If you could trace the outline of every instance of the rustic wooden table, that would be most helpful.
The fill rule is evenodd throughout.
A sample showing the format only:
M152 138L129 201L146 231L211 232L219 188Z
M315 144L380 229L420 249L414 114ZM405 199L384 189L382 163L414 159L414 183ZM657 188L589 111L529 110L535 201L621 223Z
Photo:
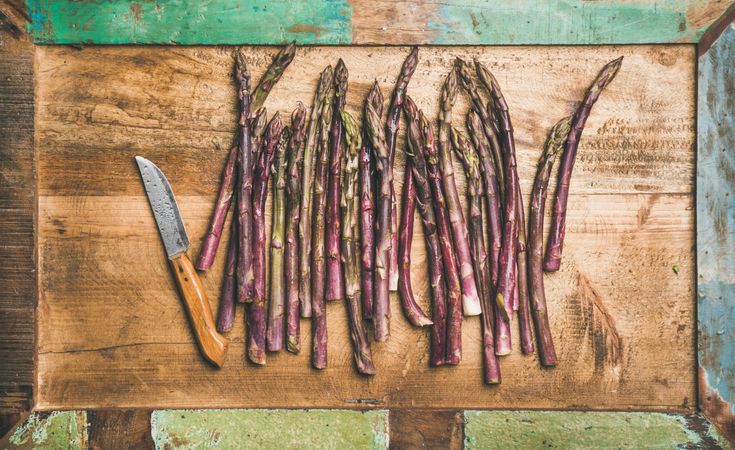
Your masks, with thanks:
M645 0L600 6L573 0L536 4L464 6L457 2L307 2L295 8L287 2L270 2L255 8L227 0L211 0L189 7L162 0L142 4L128 0L104 6L66 1L0 2L0 205L0 432L9 429L26 411L86 410L88 443L103 449L127 439L132 445L151 446L150 410L174 408L328 408L389 410L390 446L401 449L422 442L442 447L476 443L465 433L466 409L656 411L683 415L682 426L708 436L697 414L702 411L726 436L735 437L732 285L733 207L731 169L735 103L733 58L735 10L728 1L675 1L667 8ZM265 104L270 111L290 112L297 100L309 104L320 69L342 57L351 73L347 106L355 113L374 78L388 95L409 45L420 45L420 62L408 92L425 111L436 112L440 83L456 57L482 59L499 78L514 116L522 189L528 192L546 133L557 120L571 113L587 84L606 61L624 55L623 70L598 103L583 135L570 200L567 247L562 271L546 278L553 333L559 345L560 365L551 371L539 368L537 360L517 353L502 359L503 385L488 388L482 384L479 320L465 321L463 364L453 369L428 369L428 332L410 327L394 300L391 341L374 346L378 375L366 380L354 372L344 309L339 303L328 306L330 368L320 374L309 367L309 353L269 355L267 367L257 368L244 362L243 322L238 315L225 368L218 371L202 363L193 344L132 159L138 153L158 163L172 182L196 253L208 221L224 156L211 142L231 142L237 120L230 44L278 44L293 39L305 45ZM424 246L413 245L414 287L422 304L428 304ZM246 49L253 77L262 73L276 49L254 45ZM213 308L217 306L223 259L202 278ZM397 179L402 183L403 159L399 152ZM468 106L461 101L454 113L462 117ZM98 45L153 43L180 45Z

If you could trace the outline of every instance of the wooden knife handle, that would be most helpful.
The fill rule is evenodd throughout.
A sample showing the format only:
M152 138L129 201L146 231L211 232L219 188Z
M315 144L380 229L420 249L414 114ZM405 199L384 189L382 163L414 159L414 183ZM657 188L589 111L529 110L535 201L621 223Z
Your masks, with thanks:
M217 367L222 367L228 344L228 340L217 332L210 307L206 297L204 289L199 277L186 253L183 253L179 256L169 261L182 298L196 339L201 352L205 358Z

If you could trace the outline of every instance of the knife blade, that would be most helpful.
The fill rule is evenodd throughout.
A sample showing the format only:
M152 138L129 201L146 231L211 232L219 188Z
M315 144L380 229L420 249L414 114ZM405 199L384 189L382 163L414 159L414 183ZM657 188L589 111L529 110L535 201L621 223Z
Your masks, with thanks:
M135 157L148 199L175 279L201 353L208 361L218 367L223 366L228 341L216 331L212 313L202 284L196 271L186 253L190 243L172 188L162 171L152 162L140 156Z

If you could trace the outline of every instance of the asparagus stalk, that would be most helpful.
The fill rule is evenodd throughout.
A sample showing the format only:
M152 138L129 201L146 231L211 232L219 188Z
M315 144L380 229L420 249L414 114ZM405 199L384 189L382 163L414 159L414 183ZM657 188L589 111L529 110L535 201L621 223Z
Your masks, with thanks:
M268 68L259 81L251 96L251 101L252 111L256 111L262 107L267 97L274 86L279 80L294 58L296 50L296 44L295 41L282 48L274 58Z
M255 116L250 119L250 133L252 156L252 170L254 171L259 158L262 145L261 145L267 123L268 124L266 107L265 109L264 107L259 109Z
M497 178L501 196L504 182L503 158L501 152L501 148L498 137L498 126L494 116L487 111L479 95L477 86L472 77L471 70L466 62L458 57L455 62L455 67L457 67L463 86L469 95L471 100L471 110L479 116L481 120L482 130L487 139L491 149ZM478 75L479 73L479 63L475 61L478 66ZM483 76L480 76L481 81Z
M374 172L372 159L367 144L363 141L359 157L359 179L360 213L361 259L361 289L363 318L370 320L372 316L374 302L373 279L374 251L374 208L373 193L374 187L373 178Z
M311 317L311 266L312 244L312 221L313 215L312 210L313 184L315 173L315 162L319 129L319 122L322 110L329 92L332 85L333 73L331 66L327 66L321 73L311 109L304 148L303 162L302 195L299 215L301 219L299 223L299 299L302 318Z
M387 113L386 122L386 142L390 157L391 171L394 165L396 141L399 128L399 121L403 103L405 98L407 86L415 70L418 63L418 47L413 47L404 62L394 88L390 106ZM392 292L398 290L399 276L399 263L397 229L397 204L393 182L391 188L392 207L391 214L391 234L390 275L389 287ZM411 172L407 170L404 170L404 175Z
M480 302L474 275L465 219L460 202L455 182L450 137L452 110L456 99L457 89L457 69L452 69L449 74L442 88L440 103L439 120L439 141L438 152L440 161L443 186L457 260L461 279L463 313L468 316L480 315L481 311ZM449 314L451 318L452 313L450 304Z
M341 200L340 204L343 219L342 236L342 261L344 265L345 289L346 303L355 362L359 373L372 376L376 372L372 359L370 344L360 310L360 258L358 254L359 225L358 212L360 200L357 191L359 163L359 151L362 146L360 128L350 114L342 111L341 116L345 132L345 144L346 152L344 164L344 175L342 179Z
M263 365L266 358L265 350L266 346L265 271L266 260L265 255L266 236L265 231L265 204L267 193L268 181L276 151L276 147L285 145L282 139L283 131L280 116L277 112L268 125L258 163L255 170L253 188L253 228L254 232L252 269L254 278L252 300L248 315L248 330L249 334L248 349L248 357L253 363Z
M312 281L311 285L312 315L313 350L312 355L312 365L319 370L327 367L327 328L325 304L325 290L326 272L325 243L326 219L325 212L327 201L327 188L329 153L328 144L328 136L332 113L332 101L333 89L329 89L325 94L320 114L318 145L317 144L315 175L313 186L312 208L313 212L313 224L311 272Z
M416 193L414 181L411 172L411 162L407 160L405 168L405 179L403 187L403 204L401 216L401 222L399 230L399 292L404 313L411 324L419 327L432 324L432 322L421 308L416 301L412 290L410 272L411 274L411 262L410 258L414 223L414 215L416 203Z
M495 318L495 343L497 355L508 355L511 351L510 317L507 312L506 305L496 296L502 235L502 226L501 209L498 182L490 150L490 144L483 130L480 116L474 111L470 111L468 115L467 126L472 142L478 153L481 173L483 179L488 223L490 281L491 287L488 291L489 295L488 299L492 305Z
M268 306L267 341L268 351L279 351L283 348L284 334L283 326L284 320L284 303L286 289L284 285L284 253L286 205L286 169L287 165L286 154L286 144L289 140L290 132L289 128L283 128L281 139L276 149L273 169L275 177L273 183L272 221L270 255L270 297Z
M306 112L305 107L301 102L297 102L297 106L291 117L291 135L288 147L289 152L286 185L287 202L286 221L285 275L286 291L287 317L286 346L288 351L294 353L300 352L299 285L298 232L300 221L301 179L302 174L304 147L304 124Z
M529 239L527 253L531 310L536 329L540 359L543 366L555 366L557 359L548 319L542 266L543 254L543 240L544 216L548 185L555 160L563 148L571 127L571 116L559 121L551 130L542 155L539 162L530 200L529 231Z
M520 196L520 191L516 169L516 160L512 125L507 105L498 84L488 71L489 76L492 101L500 123L505 179L505 201L503 214L504 226L499 265L499 277L496 297L499 304L504 303L509 316L513 314L512 299L516 286L516 274L518 243L518 238L520 227L518 220L520 216L518 209L524 206L518 203Z
M452 138L453 148L462 162L467 178L468 186L469 234L472 250L475 275L479 283L479 289L482 312L482 328L485 384L498 384L501 380L499 365L495 350L493 323L494 319L493 305L491 301L492 289L490 278L490 268L487 262L487 253L484 240L482 213L482 200L483 186L478 157L466 138L457 129L452 129Z
M364 115L367 137L375 154L376 164L378 175L378 196L377 200L378 214L376 225L375 271L374 286L375 295L373 320L375 331L374 335L376 340L380 342L385 341L389 338L390 305L389 300L389 262L391 247L391 195L392 171L390 165L390 156L387 148L383 123L381 116L375 106L380 95L380 90L376 80L370 91L366 102Z
M373 317L375 298L374 282L375 240L375 204L374 200L375 186L375 165L374 152L367 136L367 116L363 115L363 133L364 137L360 157L360 185L361 207L360 215L361 229L362 292L363 308L363 317L369 320ZM382 94L379 89L368 92L365 102L371 102L378 116L382 115L383 107Z
M327 222L328 226L326 230L327 274L326 301L333 301L342 299L344 295L343 275L340 260L340 236L341 232L340 215L340 203L341 174L343 154L343 128L341 116L345 106L348 81L348 72L342 59L339 59L334 76L334 94L332 120L330 132L330 157L329 182L327 202Z
M238 299L240 303L252 299L253 270L252 266L253 220L253 204L252 200L253 182L253 168L250 132L247 119L250 115L249 74L245 60L243 49L239 49L235 56L236 62L235 75L239 85L238 94L240 105L239 130L239 155L240 169L239 178L240 188L238 194L238 222L239 230L238 237L239 241L237 273Z
M517 192L517 201L519 206L517 209L518 250L517 257L517 290L514 299L518 307L518 315L520 330L521 351L525 354L530 354L535 351L531 321L528 286L527 258L525 216L525 209L519 188Z
M447 205L442 188L443 184L438 151L431 126L426 118L420 113L421 123L421 135L424 146L423 150L427 163L428 178L433 196L439 236L442 252L443 265L448 287L447 306L447 350L445 364L458 365L461 359L461 331L462 319L461 302L462 296L460 276L451 235L451 227Z
M227 332L231 330L234 322L236 297L236 272L238 243L237 236L237 219L234 214L231 220L231 230L226 263L225 274L223 282L217 321L217 331L222 332Z
M430 355L430 363L434 366L440 366L444 364L446 359L446 293L443 275L443 263L438 234L437 223L428 175L426 160L423 153L424 143L422 139L421 124L421 115L411 98L407 96L403 110L408 121L408 147L406 154L410 161L411 177L414 181L417 197L417 205L422 219L429 263L429 269L430 283L433 301Z
M558 270L560 266L565 233L566 210L571 177L582 132L593 107L603 90L614 78L620 69L623 57L619 57L605 65L588 89L582 102L578 107L574 115L570 131L564 146L564 152L561 159L559 173L559 180L557 184L551 226L543 266L544 270L549 272Z
M236 145L229 150L227 160L223 170L222 179L210 225L202 244L196 265L197 270L204 271L208 270L213 264L219 244L226 219L234 193L236 172L235 171L239 147Z

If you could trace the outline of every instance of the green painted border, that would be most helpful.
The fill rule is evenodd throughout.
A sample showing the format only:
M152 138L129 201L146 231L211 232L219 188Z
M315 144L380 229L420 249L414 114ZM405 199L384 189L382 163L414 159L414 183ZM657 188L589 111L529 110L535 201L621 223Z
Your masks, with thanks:
M700 0L629 0L624 2L609 0L521 0L505 1L427 0L412 6L397 6L391 11L376 10L368 17L354 15L352 10L371 11L375 6L368 0L202 0L194 2L183 0L25 0L29 16L28 31L35 43L42 44L277 44L295 40L300 44L323 44L344 45L356 43L467 45L503 45L687 43L697 43L711 24L702 24L702 15L713 14L707 2ZM406 33L401 28L405 17L392 29L397 14L412 15L425 22L415 26L416 32ZM353 28L373 32L359 37L357 43L353 38Z
M139 1L133 0L94 0L82 2L73 0L26 0L29 21L27 29L36 44L66 44L79 43L102 44L146 44L150 43L177 44L281 44L295 40L302 44L351 44L351 8L348 0L302 0L298 1L280 0L202 0L198 1L176 0Z

